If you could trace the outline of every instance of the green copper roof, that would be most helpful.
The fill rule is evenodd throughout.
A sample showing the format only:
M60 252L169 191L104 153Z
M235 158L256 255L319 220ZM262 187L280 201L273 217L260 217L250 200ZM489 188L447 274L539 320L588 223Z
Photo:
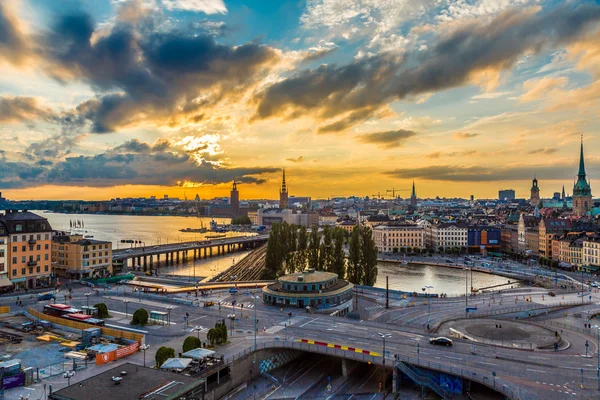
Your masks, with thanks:
M578 177L580 181L582 179L585 180L586 176L584 161L583 144L583 142L581 142L580 153L580 159Z

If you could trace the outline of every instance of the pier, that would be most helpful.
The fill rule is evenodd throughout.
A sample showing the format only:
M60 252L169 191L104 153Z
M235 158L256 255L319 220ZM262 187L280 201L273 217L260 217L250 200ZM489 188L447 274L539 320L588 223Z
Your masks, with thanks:
M237 251L251 250L259 247L268 241L268 235L258 235L254 236L244 236L211 240L206 240L176 243L161 245L138 247L127 249L113 250L113 266L122 271L127 268L141 267L145 271L151 271L156 268L162 259L166 265L173 265L187 262L189 260L195 260L224 254Z

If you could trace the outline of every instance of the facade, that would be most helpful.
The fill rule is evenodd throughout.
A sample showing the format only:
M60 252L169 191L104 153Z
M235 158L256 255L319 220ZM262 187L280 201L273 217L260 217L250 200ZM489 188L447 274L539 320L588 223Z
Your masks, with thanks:
M579 232L570 232L554 239L553 244L556 242L555 250L558 252L552 257L559 261L564 266L568 266L566 265L581 267L583 264L583 244L586 239L586 234Z
M538 185L538 181L536 177L535 176L532 182L532 183L530 199L530 203L532 206L536 206L539 204L540 198L540 190Z
M600 236L596 235L592 235L583 239L582 250L583 264L587 266L596 267L600 267Z
M24 288L31 289L41 287L49 287L51 283L52 270L51 251L51 235L52 229L47 219L28 211L7 210L5 214L0 216L0 225L4 236L0 237L4 242L4 256L5 264L4 268L8 273L8 277L13 285L17 288Z
M101 277L112 273L112 243L108 241L101 241L89 239L85 239L82 235L58 235L53 237L52 244L52 258L55 268L56 274L66 277L76 279L95 277Z
M539 250L539 218L529 215L521 214L519 219L518 228L518 252L523 253L530 252L537 255Z
M495 252L499 252L501 248L501 229L498 227L482 225L484 226L468 226L467 243L468 251L471 253L478 252L483 250Z
M592 200L591 187L586 177L583 148L583 140L581 143L579 169L576 182L573 191L573 213L577 216L584 216L592 209Z
M376 226L373 230L373 238L377 247L379 252L388 253L398 253L402 249L406 250L407 248L416 249L421 249L425 248L424 243L424 228L418 225L408 224L390 224Z
M539 255L548 258L552 258L552 240L555 235L561 235L570 230L572 226L571 221L566 219L550 218L544 218L540 220L539 227Z
M8 248L8 244L9 238L8 233L5 227L0 223L0 293L11 290L13 287L13 285L9 278Z
M336 214L332 213L320 213L319 216L319 225L322 226L327 225L331 226L335 226L339 217Z
M510 201L515 199L516 198L515 191L512 189L507 189L503 190L500 190L498 195L498 199L501 201Z
M283 210L283 209L287 209L289 205L288 202L288 194L285 177L285 169L283 170L282 185L280 193L280 197L279 208Z
M257 221L257 225L264 226L270 226L276 223L281 223L285 222L289 224L293 224L299 226L311 227L311 226L319 224L319 214L314 212L298 212L288 209L273 209L267 210L259 209L256 215Z
M288 306L300 308L310 307L319 309L333 307L339 305L352 299L352 294L353 284L338 278L337 274L309 269L301 273L296 273L280 277L276 283L263 287L262 292L264 304L279 306Z
M443 250L454 247L467 247L468 241L468 229L466 225L461 223L444 223L440 224L434 224L431 228L431 234L434 250L438 251L441 247Z
M350 220L345 220L338 223L337 226L343 229L349 233L352 233L355 227L358 225L356 221Z
M501 235L501 247L502 251L518 252L518 242L519 244L518 237L519 239L518 230L518 225L506 225L502 228Z

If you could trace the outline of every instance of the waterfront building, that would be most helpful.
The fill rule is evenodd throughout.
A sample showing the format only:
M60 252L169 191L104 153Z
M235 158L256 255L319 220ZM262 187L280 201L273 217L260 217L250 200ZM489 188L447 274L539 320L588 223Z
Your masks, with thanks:
M282 176L282 184L280 193L280 197L279 208L282 209L287 209L289 205L288 200L288 192L286 184L285 175L285 169L283 169Z
M468 228L466 224L462 223L443 223L432 225L431 232L433 249L437 251L441 249L446 250L446 249L455 247L460 248L466 248L468 243Z
M570 220L554 218L542 218L539 222L539 255L548 258L552 258L552 239L556 234L561 235L570 230L572 226Z
M468 227L467 242L467 246L469 253L484 252L499 252L501 248L501 230L499 227L483 225L474 225Z
M579 170L577 176L577 180L574 185L573 194L573 211L574 215L579 217L587 214L592 209L592 196L590 183L587 181L585 168L583 146L583 137L582 139L580 149L580 155Z
M416 249L424 249L424 227L414 224L399 224L391 223L389 224L376 226L373 230L373 238L380 253L391 253L406 252L407 248Z
M530 199L530 203L532 206L536 206L539 204L540 198L540 190L538 185L538 181L536 177L535 176L532 182L532 183Z
M5 259L5 269L11 282L16 288L29 289L49 286L51 282L52 269L51 258L51 235L52 229L47 219L28 211L7 210L5 214L0 216L0 226L4 232L2 238L6 244Z
M540 219L530 215L521 214L520 217L518 227L518 251L523 254L527 253L537 255L539 251L539 221Z
M277 282L262 288L263 303L276 306L288 306L300 308L304 308L308 306L318 309L335 307L346 302L351 303L353 285L347 281L339 278L337 274L333 273L309 269L300 273L291 274L280 277Z
M260 220L258 216L258 211L249 211L248 214L248 218L249 216L252 225L260 225Z
M594 234L586 237L583 241L582 248L583 264L592 270L598 271L600 264L600 235Z
M518 230L518 225L504 225L501 232L501 247L502 251L518 252L518 237L519 239Z
M55 235L52 239L52 259L56 274L73 279L77 279L95 277L101 277L112 273L112 242L87 239L80 235Z
M498 199L501 201L506 201L510 202L516 198L515 191L512 189L507 189L503 190L500 190L498 195Z

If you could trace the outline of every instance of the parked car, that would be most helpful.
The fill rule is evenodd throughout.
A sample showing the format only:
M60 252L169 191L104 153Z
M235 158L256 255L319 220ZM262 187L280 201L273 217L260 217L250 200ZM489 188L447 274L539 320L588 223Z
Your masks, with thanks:
M453 345L453 341L451 339L444 337L439 337L435 338L431 338L429 339L429 343L435 345L451 346Z
M557 295L553 292L549 292L548 295L552 297L555 297Z
M55 297L54 293L41 293L43 294L39 294L36 300L37 301L43 301L48 300L56 298Z
M238 293L238 289L236 288L230 288L229 291L230 294L236 294Z

